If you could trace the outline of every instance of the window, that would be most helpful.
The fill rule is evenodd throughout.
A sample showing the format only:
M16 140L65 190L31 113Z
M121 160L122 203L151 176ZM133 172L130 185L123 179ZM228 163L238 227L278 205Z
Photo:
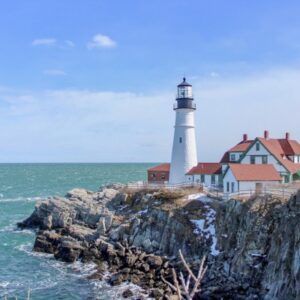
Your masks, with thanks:
M228 192L230 192L230 184L231 183L227 182L227 187L226 185L227 191Z
M161 176L161 180L165 180L165 178L166 178L164 174L162 175Z
M230 161L235 161L236 159L236 158L235 154L230 154Z
M156 178L156 174L154 173L152 173L152 178Z
M289 175L285 175L284 178L284 183L289 183L290 181Z
M200 181L201 179L201 183L204 183L205 181L205 175L202 174L201 177Z
M231 184L231 192L234 193L235 191L235 184L233 181Z
M182 137L179 138L179 143L182 143Z
M211 175L211 184L214 185L215 183L215 175Z
M223 181L222 175L219 175L218 178L218 185L222 186L222 179Z
M260 151L260 143L256 143L256 151Z
M266 155L264 156L262 156L262 164L268 164L268 156Z
M250 158L250 162L251 164L255 164L255 156L251 155Z

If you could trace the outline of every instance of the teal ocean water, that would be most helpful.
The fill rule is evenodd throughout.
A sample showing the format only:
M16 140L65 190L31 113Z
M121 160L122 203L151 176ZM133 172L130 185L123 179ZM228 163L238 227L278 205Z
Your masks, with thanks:
M94 265L84 265L79 262L72 264L66 264L54 260L52 256L31 252L34 240L34 233L28 230L21 231L16 228L16 223L28 217L34 209L35 202L41 198L56 195L65 195L68 190L76 187L80 187L96 191L102 185L119 182L124 183L146 179L146 170L154 164L0 164L0 300L6 295L13 300L16 295L20 299L26 299L27 291L31 289L31 299L119 299L122 287L112 288L102 282L88 281L85 277L94 270Z

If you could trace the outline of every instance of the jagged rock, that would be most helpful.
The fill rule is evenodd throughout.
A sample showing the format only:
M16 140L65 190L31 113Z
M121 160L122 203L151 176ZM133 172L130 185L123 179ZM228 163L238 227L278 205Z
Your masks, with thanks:
M151 267L155 268L160 267L163 263L163 261L161 257L159 256L157 256L151 255L147 257L147 262Z
M140 282L140 277L138 275L134 274L133 273L130 277L130 281L134 284L137 284L137 286Z
M231 299L233 294L236 299L296 299L300 297L300 193L288 200L272 197L259 197L244 201L231 200L224 202L203 203L199 201L187 201L181 206L178 200L175 206L173 198L160 198L161 192L140 191L134 194L126 194L123 190L112 187L103 187L99 192L95 193L81 189L74 189L67 194L66 198L56 197L38 202L32 215L18 226L39 229L34 246L35 251L53 253L57 258L70 263L78 259L85 261L107 262L109 271L116 274L111 280L112 284L118 284L124 281L130 281L147 289L154 287L171 296L170 290L161 280L161 275L172 280L171 269L182 270L182 264L178 263L178 251L182 250L190 266L196 272L203 255L207 256L208 271L203 281L203 299ZM204 228L200 233L192 220L200 221ZM102 278L102 273L95 273L94 278ZM209 220L204 218L210 212ZM215 221L215 213L211 214L212 208L216 213Z
M83 201L90 201L92 199L92 195L93 193L84 189L79 189L77 188L72 190L67 193L66 197L72 199L77 199Z
M77 225L71 225L66 228L67 230L67 234L76 239L83 241L91 242L91 241L95 240L95 238L96 230L94 230L88 227Z
M129 289L126 290L122 293L122 296L125 298L129 298L133 296L134 295L133 292Z
M61 239L61 242L58 247L57 252L55 252L55 258L59 259L66 262L75 262L79 257L81 253L84 249L80 243L76 240L70 237L66 237Z
M110 280L110 284L115 285L120 285L124 280L124 275L120 273L113 275Z

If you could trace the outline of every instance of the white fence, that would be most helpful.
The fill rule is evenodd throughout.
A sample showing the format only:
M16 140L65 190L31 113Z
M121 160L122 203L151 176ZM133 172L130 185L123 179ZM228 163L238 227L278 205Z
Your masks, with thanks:
M151 183L145 182L139 181L141 182L129 183L128 183L126 187L130 189L154 189L152 190L161 189L167 189L174 190L184 188L196 188L203 189L203 185L199 183L182 183L178 184L158 183Z
M298 193L298 188L294 187L278 186L265 187L265 188L259 191L255 190L242 190L238 192L232 193L223 193L223 189L217 186L213 187L207 187L200 183L182 183L178 184L158 183L151 183L145 182L139 181L141 182L128 183L126 187L130 189L138 190L141 189L148 189L153 190L166 189L173 190L185 188L197 188L208 196L214 198L221 200L236 199L241 200L245 200L250 198L254 196L263 195L271 195L283 198L290 198L294 194Z
M223 195L223 199L248 199L254 196L258 196L263 195L261 196L267 195L271 195L279 197L284 199L286 198L290 198L290 197L298 192L298 188L284 187L278 187L274 188L269 187L271 188L266 188L259 191L255 190L243 190L238 192L232 193L224 193Z

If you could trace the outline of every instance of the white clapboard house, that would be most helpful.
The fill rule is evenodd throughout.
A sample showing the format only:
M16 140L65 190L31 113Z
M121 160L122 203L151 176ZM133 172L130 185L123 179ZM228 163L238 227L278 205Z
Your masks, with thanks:
M295 140L291 140L288 132L284 138L270 138L268 131L265 131L263 137L258 137L253 140L248 140L247 135L244 135L243 140L233 148L226 152L221 160L223 172L223 188L225 193L232 193L244 190L253 190L262 189L264 186L276 183L289 183L300 179L300 144Z

